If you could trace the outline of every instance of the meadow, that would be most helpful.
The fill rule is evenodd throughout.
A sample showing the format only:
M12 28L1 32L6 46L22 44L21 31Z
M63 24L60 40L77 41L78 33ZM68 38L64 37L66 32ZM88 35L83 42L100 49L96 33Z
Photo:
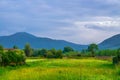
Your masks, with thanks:
M27 59L26 62L28 64L21 66L12 67L10 66L4 67L0 67L0 80L120 80L120 67L118 66L114 66L111 61L103 60L92 58L84 58L82 59Z

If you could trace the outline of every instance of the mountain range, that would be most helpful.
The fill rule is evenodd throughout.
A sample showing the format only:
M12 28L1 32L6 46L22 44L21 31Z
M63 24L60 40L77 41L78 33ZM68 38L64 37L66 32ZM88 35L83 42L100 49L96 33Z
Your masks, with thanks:
M115 35L105 40L99 44L99 47L102 49L113 49L120 48L120 34L116 34L118 35Z
M11 48L15 45L22 49L23 49L25 44L28 43L32 46L31 47L36 49L41 48L51 49L52 48L58 49L62 49L66 46L69 46L76 50L79 50L87 48L87 45L81 45L77 44L62 40L58 40L47 38L37 37L31 34L24 32L19 32L12 35L6 36L1 36L0 39L0 44L4 46L6 48Z
M0 36L0 45L2 45L6 48L11 48L15 45L22 49L23 49L26 43L28 43L32 46L31 47L36 49L43 48L49 49L53 48L58 49L62 49L66 46L69 46L76 50L78 50L87 49L88 45L83 45L77 44L63 40L57 40L48 38L38 37L35 36L31 34L24 32L19 32L12 35L6 36ZM119 48L120 46L120 34L113 36L105 40L99 44L98 45L100 49L112 49Z

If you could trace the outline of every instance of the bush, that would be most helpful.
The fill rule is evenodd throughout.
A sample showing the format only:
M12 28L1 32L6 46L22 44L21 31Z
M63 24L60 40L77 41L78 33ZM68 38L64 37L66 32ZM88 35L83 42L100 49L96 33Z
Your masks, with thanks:
M115 56L114 58L113 56L113 64L118 64L119 63L118 59L119 58Z
M120 61L120 47L117 51L117 56L115 57L113 57L113 64L118 64Z
M115 48L114 50L110 49L105 49L107 50L101 50L96 53L97 56L116 56L117 54L117 50Z
M46 58L62 58L63 57L62 50L60 50L50 49L52 50L48 50L46 54Z
M57 51L55 56L57 57L55 58L62 58L63 57L62 50L59 50Z
M48 51L46 54L46 57L49 58L54 58L54 56L52 52Z
M9 50L7 51L1 52L0 55L1 60L0 61L1 61L1 65L5 66L9 65L13 66L25 64L25 53L21 50Z
M64 54L65 57L72 58L77 58L81 57L81 53L79 52L78 52L72 51L74 52L69 52Z
M47 49L35 49L33 52L32 56L35 57L39 57L37 56L42 57L46 57L47 51Z
M2 62L2 54L0 54L0 65Z

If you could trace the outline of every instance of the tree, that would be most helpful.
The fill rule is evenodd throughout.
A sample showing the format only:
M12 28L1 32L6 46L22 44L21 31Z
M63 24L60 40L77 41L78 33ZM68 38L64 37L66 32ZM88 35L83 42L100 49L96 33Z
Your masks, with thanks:
M63 57L62 50L57 50L56 53L55 57L56 55L56 58L62 58Z
M48 50L55 56L57 51L53 48L54 49Z
M40 55L46 57L47 51L46 49L42 49L37 53Z
M32 55L33 51L29 43L28 42L25 46L24 50L26 55L27 57L28 55L28 57Z
M46 56L48 58L54 58L54 54L50 51L47 51Z
M120 61L120 47L117 51L117 56L119 63Z
M91 53L91 56L94 57L95 55L96 50L98 50L98 48L97 44L93 44L95 43L91 44L88 46L88 51L92 52Z
M13 49L17 49L19 48L15 45L14 44Z
M3 51L4 49L2 45L0 45L0 51Z
M120 47L117 51L117 56L113 57L113 64L118 64L120 61Z
M32 55L33 56L37 56L46 57L47 50L45 49L35 49Z
M68 46L67 46L65 47L64 48L63 53L70 52L74 51L74 49Z

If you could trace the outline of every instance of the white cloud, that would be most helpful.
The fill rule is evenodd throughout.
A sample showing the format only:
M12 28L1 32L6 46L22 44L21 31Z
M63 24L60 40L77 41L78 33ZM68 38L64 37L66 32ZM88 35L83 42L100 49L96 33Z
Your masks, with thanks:
M79 21L71 20L72 21L68 20L67 22L70 22L72 25L68 27L65 27L59 28L59 32L55 32L58 36L59 38L74 42L83 44L98 43L99 43L105 39L106 39L114 35L119 33L120 29L120 22L119 20L120 18L105 17L101 16L103 17L97 16L99 17L91 17L91 20L89 16L89 18L88 22L87 20L83 21L82 19L82 21L78 20Z
M114 28L115 32L116 30L120 30L120 18L104 17L92 17L89 21L85 20L87 21L75 21L73 24L80 27L81 26L85 27L86 28L96 29L105 30Z
M69 41L76 42L74 43L88 44L93 42L98 43L107 38L115 34L119 33L120 29L120 6L120 1L118 0L65 0L64 2L61 0L52 0L54 1L46 0L0 0L0 20L1 24L0 25L1 27L0 32L3 32L0 34L7 33L1 30L6 30L7 32L12 33L15 31L25 31L37 34L42 36L49 37L57 39L61 39Z

